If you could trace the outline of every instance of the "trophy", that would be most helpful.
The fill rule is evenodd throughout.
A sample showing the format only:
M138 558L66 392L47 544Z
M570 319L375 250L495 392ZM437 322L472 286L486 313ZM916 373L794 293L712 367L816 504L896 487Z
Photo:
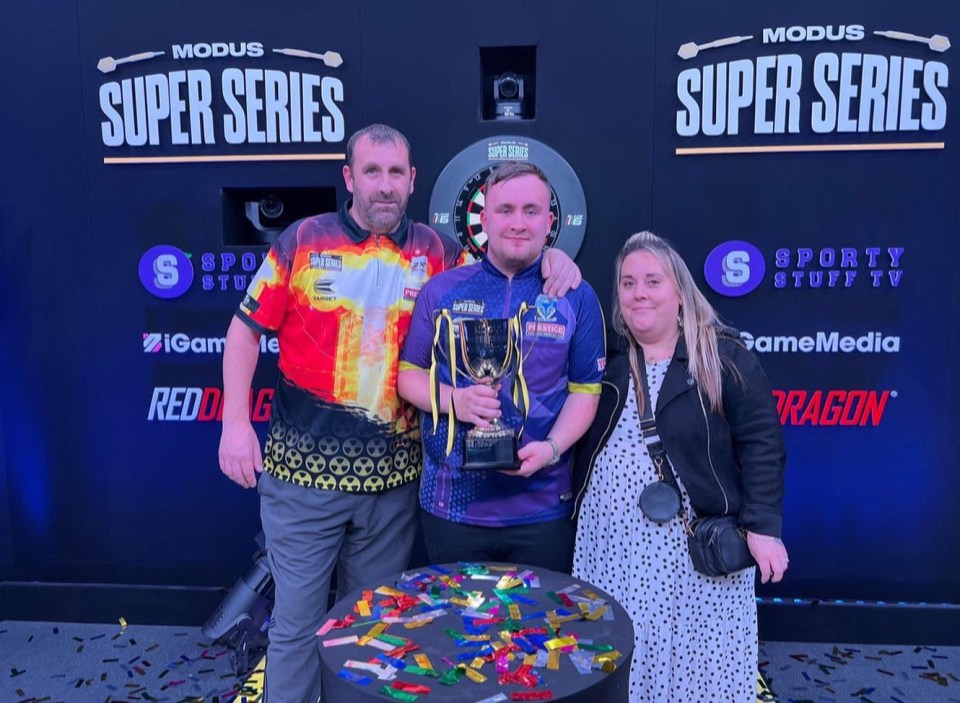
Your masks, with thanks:
M458 322L460 347L463 364L469 376L477 383L489 380L495 383L508 374L515 362L518 352L514 344L510 319L463 319ZM505 427L495 418L487 429L475 428L467 432L463 441L463 457L462 470L516 470L520 467L517 455L517 435L512 429Z

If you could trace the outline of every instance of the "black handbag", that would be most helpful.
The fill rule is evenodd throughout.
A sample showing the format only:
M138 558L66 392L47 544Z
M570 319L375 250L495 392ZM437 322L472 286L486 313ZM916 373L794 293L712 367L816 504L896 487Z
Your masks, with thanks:
M746 542L745 531L741 528L735 516L713 516L695 519L687 524L688 540L688 548L695 571L707 576L721 576L739 571L756 564Z

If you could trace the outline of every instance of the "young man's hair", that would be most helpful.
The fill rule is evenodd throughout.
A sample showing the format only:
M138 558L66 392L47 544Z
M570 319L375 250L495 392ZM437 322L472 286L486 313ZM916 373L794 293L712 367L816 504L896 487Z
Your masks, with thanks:
M549 193L551 189L549 181L544 173L539 167L532 163L527 161L507 161L494 168L489 174L485 182L484 192L489 193L491 188L496 185L516 178L528 175L533 175L539 178L547 187Z

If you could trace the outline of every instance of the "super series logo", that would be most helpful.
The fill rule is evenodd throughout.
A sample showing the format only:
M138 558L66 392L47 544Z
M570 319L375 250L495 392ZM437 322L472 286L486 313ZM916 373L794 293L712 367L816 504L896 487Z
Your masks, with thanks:
M107 147L143 147L229 145L338 143L344 140L346 128L342 105L345 99L345 83L337 76L313 72L318 65L334 70L342 66L343 58L335 51L320 53L301 48L273 47L258 41L178 43L162 50L141 51L121 57L105 56L96 63L99 72L112 78L101 83L98 90L102 144ZM188 64L131 76L138 68L159 61L168 64L170 60ZM197 62L244 62L215 71L193 65ZM115 72L128 74L114 79Z
M675 128L677 136L703 144L718 137L777 135L909 134L941 131L947 126L949 68L938 56L951 48L950 40L941 34L919 35L889 27L870 27L860 24L815 24L757 28L740 35L683 43L676 52L682 63L700 61L700 65L680 68L676 82L677 108ZM816 144L788 143L780 140L761 147L726 146L703 148L677 148L677 154L733 153L748 151L839 151L844 145L818 140ZM772 49L770 53L715 62L703 61L717 53L758 52L758 45ZM868 144L860 140L855 148L890 148L890 144ZM910 148L943 148L943 143L912 144ZM836 51L829 45L864 44L863 49L845 46ZM822 45L829 50L812 53Z

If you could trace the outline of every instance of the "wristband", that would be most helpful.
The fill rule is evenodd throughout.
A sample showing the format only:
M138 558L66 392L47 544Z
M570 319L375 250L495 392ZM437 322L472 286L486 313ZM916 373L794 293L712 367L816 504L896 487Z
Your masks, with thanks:
M555 465L559 462L561 454L559 447L555 440L551 437L548 436L545 440L552 447L553 455L547 464L547 466L551 466Z

